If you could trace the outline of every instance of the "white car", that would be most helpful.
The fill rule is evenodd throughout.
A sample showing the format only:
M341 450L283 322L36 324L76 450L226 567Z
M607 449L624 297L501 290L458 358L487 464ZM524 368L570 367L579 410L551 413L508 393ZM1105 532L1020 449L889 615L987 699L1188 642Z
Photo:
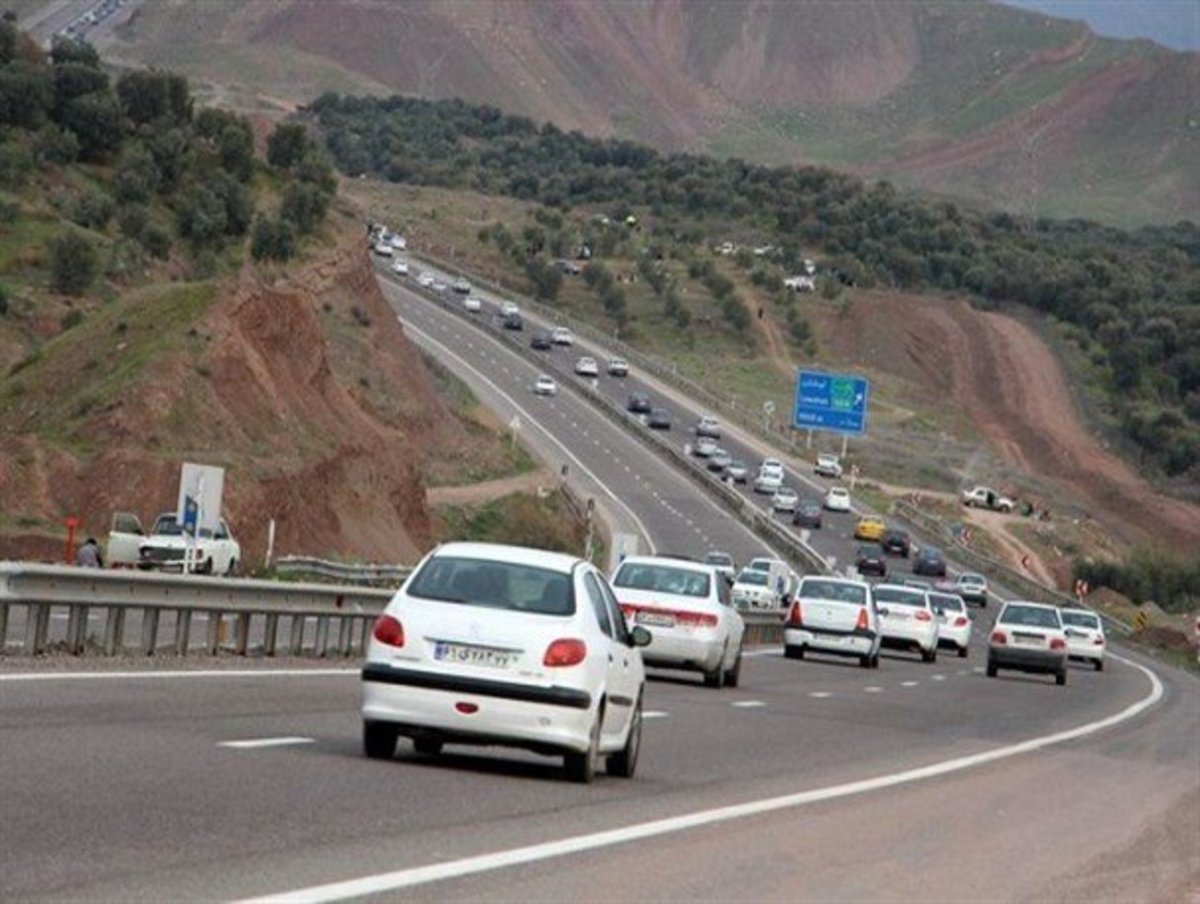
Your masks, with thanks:
M473 296L469 296L464 299L464 309L470 313L479 313L482 309L482 301L478 298Z
M605 577L588 562L562 554L518 547L476 543L451 543L440 546L425 557L376 620L362 672L363 747L368 758L392 759L399 736L410 737L418 754L436 756L446 743L514 746L563 757L567 778L590 783L602 757L609 774L631 778L636 768L641 738L644 670L640 648L652 641L646 628L628 629Z
M565 327L556 327L552 333L552 341L554 345L571 346L574 344L574 337L572 331Z
M500 313L501 317L506 317L520 314L520 309L516 304L510 301L503 301L500 307Z
M1065 608L1060 611L1066 637L1068 655L1070 659L1081 660L1091 663L1096 671L1103 671L1106 638L1101 618L1095 613L1084 609Z
M610 359L607 364L607 371L610 376L619 377L624 377L628 376L629 370L628 362L624 358L615 357Z
M379 241L374 246L374 252L377 256L386 257L392 257L394 253L394 249L390 242L384 241Z
M783 475L782 471L760 470L753 483L753 488L756 493L773 494L782 487L783 479Z
M955 650L960 659L968 656L970 639L972 634L972 622L964 600L958 594L938 591L930 591L929 596L938 620L938 646Z
M814 468L814 472L819 475L837 479L841 477L843 472L839 457L833 454L818 454Z
M720 551L710 551L705 558L705 564L713 566L732 585L736 575L736 568L733 558L728 553Z
M745 483L748 478L748 469L745 463L738 459L733 459L725 470L725 475L730 478L736 483Z
M733 604L740 609L764 609L778 611L779 605L779 595L772 583L772 577L767 571L745 568L735 578L730 591Z
M766 572L770 579L769 583L775 594L775 604L789 604L799 583L800 579L796 572L785 562L779 559L771 557L754 557L746 566L746 570Z
M863 668L878 668L881 642L879 619L873 602L871 586L864 581L807 575L801 580L784 627L784 651L787 658L802 659L807 651L818 652L857 658Z
M771 505L773 511L779 513L794 513L799 502L799 498L795 491L788 487L780 487L773 495Z
M929 663L936 662L939 632L939 624L927 591L895 584L878 584L871 589L879 621L879 628L882 645L890 648L914 650L920 654L923 661Z
M851 512L851 498L849 493L844 487L838 486L833 486L828 492L824 501L824 506L828 511Z
M710 438L706 437L701 437L695 443L692 448L693 454L698 457L707 458L713 455L718 449L716 442Z
M454 282L452 287L455 292L462 294L470 294L472 287L469 281L459 276Z
M219 520L215 532L202 527L195 538L191 537L178 522L176 512L167 512L158 516L149 535L143 537L140 524L133 515L125 515L136 531L130 544L136 551L133 564L139 569L172 572L183 572L186 566L189 573L234 575L242 559L240 545L233 536L225 520ZM122 559L115 550L114 536L109 534L110 565L117 565Z
M983 608L987 607L988 595L988 581L983 575L971 573L962 573L955 579L955 592L969 603L977 603Z
M759 467L759 473L769 472L779 474L782 479L784 472L784 468L783 464L780 460L772 458L764 458Z
M422 272L417 279L418 285L425 288L432 288L436 280L432 274L428 272Z
M1058 607L1023 601L1008 601L1003 607L996 621L989 639L986 673L988 677L996 677L1001 668L1033 673L1054 674L1058 685L1066 685L1068 652L1067 639Z
M392 269L393 272L398 275L409 275L409 264L406 260L400 259L396 259L393 264Z
M400 250L405 250L407 247L407 242L404 236L397 234L390 235L389 241L393 248Z
M633 624L646 627L653 632L653 641L644 654L645 663L650 666L702 672L707 687L737 686L740 679L744 625L740 615L732 607L726 582L713 566L685 560L651 556L630 556L621 563L613 576L612 585L623 612Z
M435 279L431 285L432 290L438 293L443 294L449 290L449 285L443 281Z
M585 356L578 359L575 365L574 370L577 375L589 377L599 377L599 368L597 362L594 358Z
M557 394L558 388L554 379L548 375L542 374L536 378L534 386L534 393L541 396L553 396Z
M721 438L721 425L718 419L710 415L705 415L700 418L695 429L696 436L709 437L715 439Z

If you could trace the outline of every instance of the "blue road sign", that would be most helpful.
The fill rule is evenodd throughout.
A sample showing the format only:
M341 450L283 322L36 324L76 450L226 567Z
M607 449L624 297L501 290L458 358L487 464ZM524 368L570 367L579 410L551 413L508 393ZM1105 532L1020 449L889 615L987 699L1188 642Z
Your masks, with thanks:
M794 409L793 426L798 429L816 429L852 434L862 434L865 430L869 384L866 378L850 375L841 375L802 370L798 372Z

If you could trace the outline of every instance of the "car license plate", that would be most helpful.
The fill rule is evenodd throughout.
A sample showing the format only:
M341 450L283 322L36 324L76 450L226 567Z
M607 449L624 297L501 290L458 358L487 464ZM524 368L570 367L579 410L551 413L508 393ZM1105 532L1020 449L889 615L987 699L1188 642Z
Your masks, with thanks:
M517 657L517 651L437 641L434 650L434 659L441 661L500 669L508 669Z
M1044 639L1041 635L1021 632L1013 632L1013 640L1024 645L1031 645L1042 646L1044 643Z
M660 627L674 627L675 621L671 615L667 614L654 612L646 610L642 610L637 613L635 621L639 624Z

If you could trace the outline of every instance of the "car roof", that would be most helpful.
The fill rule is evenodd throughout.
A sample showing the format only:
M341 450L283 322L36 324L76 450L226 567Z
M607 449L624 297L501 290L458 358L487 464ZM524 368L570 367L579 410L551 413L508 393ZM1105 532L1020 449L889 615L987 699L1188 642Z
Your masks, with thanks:
M569 574L582 560L572 555L540 549L512 545L474 542L452 542L443 544L434 551L433 557L450 556L465 558L506 562L537 567Z
M618 568L622 567L627 564L640 565L648 565L660 564L708 573L715 573L715 565L703 562L698 562L693 559L668 555L628 556L621 561Z
M802 583L812 580L817 581L828 582L859 587L872 587L869 582L854 579L814 574L815 575L807 575L802 578Z
M1014 599L1005 602L1004 608L1006 609L1012 606L1034 607L1035 608L1060 612L1059 607L1050 604L1046 604L1033 601Z

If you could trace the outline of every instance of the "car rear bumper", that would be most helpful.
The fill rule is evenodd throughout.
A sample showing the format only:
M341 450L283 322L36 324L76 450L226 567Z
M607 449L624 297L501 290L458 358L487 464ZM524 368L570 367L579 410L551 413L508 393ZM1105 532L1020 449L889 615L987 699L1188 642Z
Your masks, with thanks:
M784 628L784 642L786 647L802 648L836 655L857 656L871 655L877 651L877 636L875 632L857 629L849 632L811 628Z
M652 634L652 641L642 652L645 666L696 671L713 671L721 662L725 641L714 631L706 631L690 636L677 629L662 628L647 626Z
M1055 651L991 645L988 654L989 663L998 668L1040 673L1057 673L1066 669L1066 651Z
M949 627L944 625L939 627L938 638L938 642L940 646L944 646L958 648L966 648L969 644L971 630L970 625L962 628Z
M1105 648L1104 646L1097 646L1090 644L1068 644L1067 650L1069 658L1073 659L1093 661L1103 660Z
M363 700L361 713L364 721L389 723L408 737L434 737L466 743L494 743L550 752L570 750L582 752L587 749L594 715L591 695L579 689L556 687L547 688L439 675L369 664L363 668ZM461 702L476 704L477 710L469 715L459 712L454 705Z
M927 651L932 649L936 646L938 639L937 632L927 628L920 628L888 625L881 627L880 632L883 647L909 649L916 647Z

